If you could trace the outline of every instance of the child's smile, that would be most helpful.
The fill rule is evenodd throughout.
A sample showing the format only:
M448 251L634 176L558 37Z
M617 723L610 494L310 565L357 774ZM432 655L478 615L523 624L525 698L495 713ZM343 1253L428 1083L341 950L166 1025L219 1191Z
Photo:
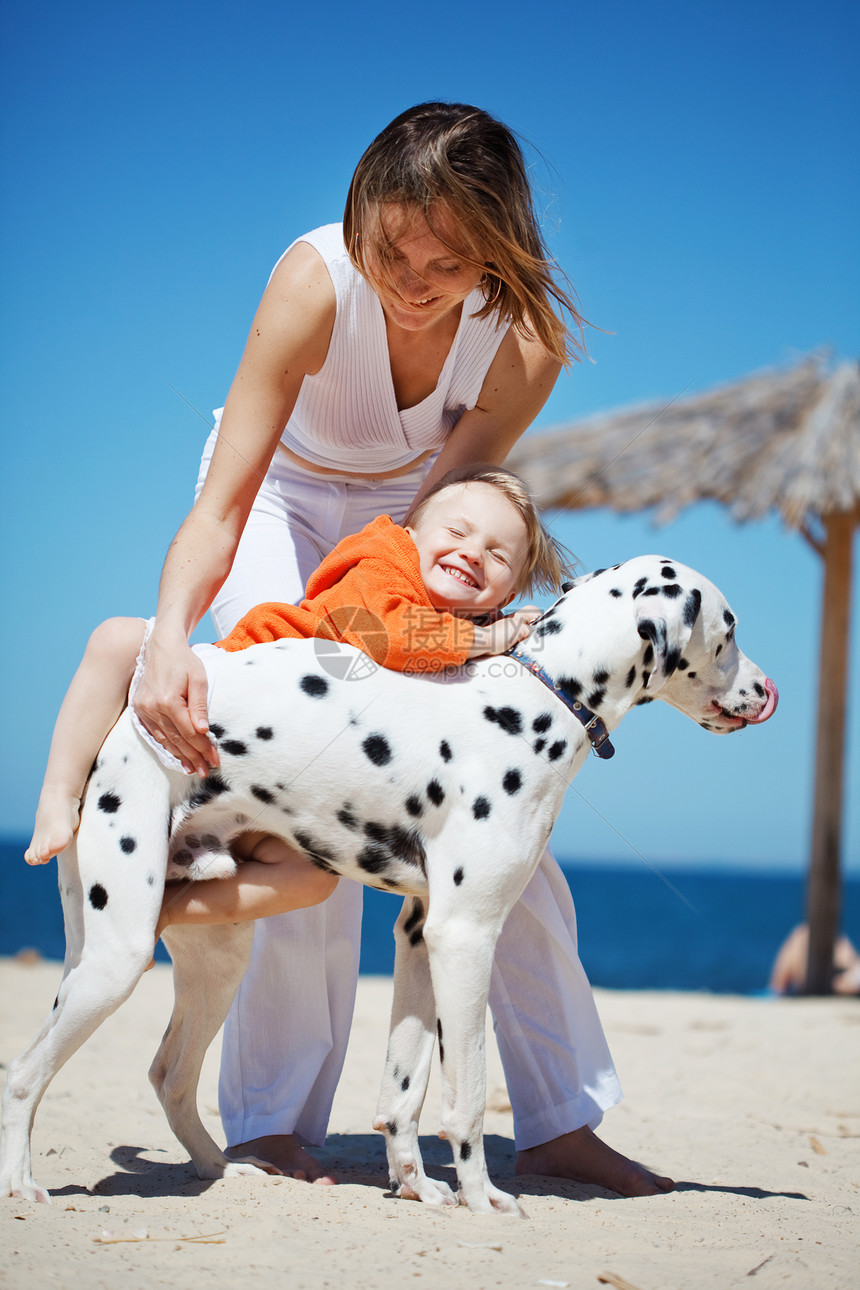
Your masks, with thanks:
M435 609L471 616L502 608L517 594L527 556L528 538L525 523L514 505L494 487L477 481L448 489L432 499L410 532L417 546L422 579Z

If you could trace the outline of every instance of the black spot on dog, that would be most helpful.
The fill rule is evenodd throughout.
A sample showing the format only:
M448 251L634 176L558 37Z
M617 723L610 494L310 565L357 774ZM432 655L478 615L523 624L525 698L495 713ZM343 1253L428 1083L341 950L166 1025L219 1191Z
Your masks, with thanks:
M502 781L503 789L510 795L516 794L522 786L522 776L519 770L515 769L509 769L505 774Z
M410 1076L406 1074L403 1078L400 1086L402 1091L407 1091L410 1086Z
M299 684L300 689L309 697L320 698L324 697L328 693L329 683L324 678L311 674L307 674L300 679Z
M185 839L185 843L190 849L194 850L199 848L201 844L200 839L195 835L186 835Z
M605 697L606 693L605 688L599 688L592 692L587 701L587 706L593 710L598 709Z
M554 761L561 757L567 746L567 742L563 740L553 743L549 750L548 757L550 761Z
M646 589L641 593L645 596L656 596L662 592L663 588L657 586L644 588Z
M330 862L336 859L334 852L305 831L296 831L295 839L300 848L304 851L315 866L329 873L337 873Z
M361 850L356 858L358 864L366 872L373 874L380 874L389 867L391 860L390 853L384 848L380 846L368 845Z
M661 576L666 579L670 580L674 580L677 576L676 570L671 565L667 565L661 569Z
M265 804L272 804L275 800L275 795L271 791L264 787L259 785L250 785L250 791L253 796Z
M722 644L718 644L716 647L715 653L715 657L718 656L722 649Z
M606 571L605 567L595 570L592 574L592 578L597 578Z
M108 894L105 888L100 884L94 884L90 889L88 895L89 900L92 907L97 910L101 910L105 908L108 902Z
M211 850L216 850L221 849L222 843L219 837L211 833L203 836L201 840L201 845L205 848Z
M681 657L678 661L677 670L682 671L686 671L689 666L688 662L685 658Z
M621 589L617 588L611 588L609 594L614 597L618 598L622 597L623 593Z
M766 691L764 687L759 683L755 681L753 688L756 694L761 698L765 697Z
M663 587L663 595L670 599L674 599L682 594L682 589L680 585L676 583L669 583Z
M541 622L534 630L532 634L535 638L540 639L545 636L559 633L563 630L563 626L561 622L556 619L549 619Z
M541 714L532 721L532 729L537 733L544 733L548 730L552 723L552 715L547 712Z
M219 740L222 738L225 732L224 728L218 724L214 723L210 723L209 730L214 737Z
M396 860L415 865L424 871L426 854L421 837L417 832L404 829L398 825L388 826L371 821L364 824L364 833L376 847L377 851L384 851L387 865Z
M272 739L274 733L272 727L266 727L260 726L255 730L256 737L264 741L268 741Z
M244 742L237 740L226 740L220 744L220 750L229 755L240 756L247 754L247 746Z
M497 709L487 704L483 711L484 719L498 724L502 730L511 735L519 734L522 730L522 717L519 711L508 706Z
M121 804L121 800L118 795L112 792L106 792L99 797L97 805L99 809L108 814L116 813Z
M444 801L445 795L444 790L437 780L434 779L429 782L426 789L427 795L430 800L434 805L439 806Z
M386 1127L389 1133L392 1137L397 1135L397 1125L395 1121L391 1120L391 1121L386 1122Z
M630 688L632 686L635 679L636 671L635 665L630 668L630 669L625 679L625 684L626 688Z
M461 1160L466 1161L470 1159L472 1152L471 1144L465 1139L460 1146L460 1156Z
M605 685L609 678L610 673L606 670L598 670L593 675L593 680L596 685L601 686Z
M183 867L189 867L194 861L193 853L188 850L182 849L173 854L171 858L173 864Z
M413 931L417 924L423 920L424 916L424 910L422 902L417 899L413 899L412 908L410 915L403 925L403 932L408 935Z
M405 806L410 815L414 817L420 817L423 812L423 806L421 800L415 795L411 795L406 801Z
M569 703L573 703L581 697L583 687L581 682L571 677L562 677L558 683L558 690Z
M735 616L726 608L723 613L723 619L727 627L730 629L734 627L736 623Z
M540 754L545 746L547 740L543 739L539 739L534 742L533 747L533 752L536 754Z
M383 766L389 763L392 757L391 747L385 737L380 734L374 734L366 737L362 744L362 748L365 754L372 763L377 766Z
M450 762L453 755L449 745L446 740L442 740L440 744L439 751L442 758L445 762Z
M464 876L464 872L462 867L458 867L455 871L453 875L453 880L455 885L457 886L461 885Z
M647 576L641 576L634 585L632 594L632 598L635 599L641 594L647 585Z
M137 844L136 840L129 836L123 836L120 840L120 847L124 854L129 855L135 851Z
M646 704L650 703L654 701L653 696L645 695L638 698L634 706L642 706Z
M52 1011L57 1009L59 1002L59 996L57 995L55 999L52 1007Z
M693 680L696 678L697 674L695 671L690 671L688 674L688 679Z
M437 1018L437 1034L439 1046L440 1062L444 1062L443 1034L441 1021Z
M349 804L345 804L337 813L337 818L340 823L349 829L353 830L358 827L358 821Z
M693 589L688 596L684 606L683 618L685 625L692 628L696 622L700 612L702 599L701 592L697 589Z
M653 647L650 643L646 648L643 657L643 661L646 666L650 665L653 661L654 657L654 652Z
M487 798L483 796L479 796L474 802L472 808L474 819L483 819L488 818L491 812L491 804Z
M408 936L410 944L414 947L421 943L423 935L424 908L420 900L414 898L411 912L403 927L404 934Z
M154 873L151 872L147 874L147 883L150 887L154 885L155 878Z
M681 656L680 650L676 645L667 650L665 658L664 666L667 677L672 676L676 670Z

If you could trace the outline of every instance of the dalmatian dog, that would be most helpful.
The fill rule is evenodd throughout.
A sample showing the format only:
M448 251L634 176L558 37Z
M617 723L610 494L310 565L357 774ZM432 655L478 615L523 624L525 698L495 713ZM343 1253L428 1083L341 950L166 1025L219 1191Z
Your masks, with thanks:
M103 746L88 786L78 837L58 861L68 944L64 975L52 1012L31 1047L11 1065L3 1106L0 1194L45 1201L49 1194L31 1178L30 1133L36 1108L52 1076L111 1012L128 997L149 962L166 879L195 879L234 872L230 841L249 828L279 835L324 869L406 897L396 927L395 986L390 1038L374 1127L384 1132L394 1192L433 1205L464 1203L475 1211L519 1212L516 1199L493 1185L486 1170L482 1133L485 1098L484 1024L494 947L505 919L538 864L566 790L592 748L605 758L611 751L609 736L632 706L661 698L715 734L726 734L769 719L777 704L776 686L737 648L734 616L717 588L692 569L659 557L641 557L577 580L542 617L518 650L439 675L418 676L371 668L337 674L317 641L278 641L223 656L212 695L209 714L222 765L204 779L165 770L124 714ZM264 1162L228 1160L199 1121L195 1094L204 1052L222 1024L248 961L254 927L170 927L164 936L174 963L175 1010L149 1074L171 1125L203 1179L256 1171ZM437 1041L443 1080L441 1133L452 1145L460 1196L423 1172L417 1124ZM340 646L342 660L366 663L364 656Z

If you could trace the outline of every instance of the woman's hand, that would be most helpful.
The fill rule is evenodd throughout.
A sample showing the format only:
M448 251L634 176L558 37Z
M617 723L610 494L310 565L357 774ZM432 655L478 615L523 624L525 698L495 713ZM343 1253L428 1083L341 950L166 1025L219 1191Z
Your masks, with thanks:
M541 615L541 610L534 606L528 606L507 616L502 616L490 625L475 627L475 638L469 654L470 658L483 656L503 654L529 635L532 626Z
M183 638L166 643L159 640L157 625L147 643L145 668L134 701L135 712L142 723L158 742L180 760L187 771L204 776L219 763L217 750L209 740L207 706L208 684L204 666Z

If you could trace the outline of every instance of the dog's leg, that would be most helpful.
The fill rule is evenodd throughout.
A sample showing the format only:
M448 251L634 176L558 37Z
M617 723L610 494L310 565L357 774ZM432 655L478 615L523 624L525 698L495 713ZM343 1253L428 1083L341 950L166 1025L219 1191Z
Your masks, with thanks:
M424 905L419 898L406 898L395 928L396 945L393 1001L389 1043L374 1128L385 1134L391 1189L403 1198L420 1200L431 1205L457 1205L457 1198L446 1183L429 1179L425 1174L418 1141L418 1122L426 1091L435 1040L435 1011L426 944L423 939Z
M0 1149L0 1196L49 1202L49 1194L32 1179L30 1137L37 1105L54 1075L97 1028L129 996L151 958L153 933L157 909L154 897L147 903L143 892L136 916L139 934L129 937L104 936L103 909L97 911L88 901L75 911L75 919L83 924L83 944L67 955L66 970L52 1011L31 1046L11 1064L3 1104L3 1134ZM80 891L74 842L62 858L61 877L65 901ZM118 894L114 904L122 903Z
M223 1023L249 961L253 939L253 922L219 926L179 926L167 928L163 938L173 961L175 1002L172 1017L148 1074L174 1134L189 1153L200 1178L212 1179L242 1174L276 1171L259 1160L229 1160L204 1128L197 1107L197 1091L202 1063L207 1049Z
M435 999L442 1079L442 1135L450 1141L457 1170L461 1202L477 1213L495 1211L520 1216L524 1213L514 1197L491 1184L486 1167L483 1143L483 1122L486 1100L485 1025L490 978L498 935L521 884L521 871L515 879L511 869L507 885L502 878L492 908L481 908L468 899L465 880L462 887L444 884L441 891L433 888L429 915L424 930ZM504 862L496 856L500 870Z

